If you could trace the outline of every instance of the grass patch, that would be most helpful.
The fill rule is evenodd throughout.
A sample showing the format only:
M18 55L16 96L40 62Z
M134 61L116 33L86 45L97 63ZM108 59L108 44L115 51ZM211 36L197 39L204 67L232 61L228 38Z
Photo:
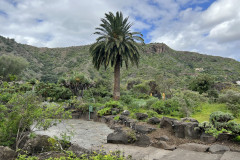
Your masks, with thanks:
M196 109L201 111L194 113L191 117L196 119L200 122L209 121L209 117L212 112L219 111L226 112L230 113L231 112L227 109L226 104L212 104L206 103L202 104ZM238 123L240 123L240 118L232 120L235 121Z

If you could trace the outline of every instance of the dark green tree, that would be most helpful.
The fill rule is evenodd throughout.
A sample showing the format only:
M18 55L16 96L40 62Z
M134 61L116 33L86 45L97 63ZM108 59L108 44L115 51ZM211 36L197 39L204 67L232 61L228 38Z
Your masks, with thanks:
M214 81L213 77L207 74L201 74L197 76L193 79L192 80L190 83L190 89L194 91L198 91L201 94L206 92L210 89L211 89L214 83Z
M0 57L0 76L2 76L3 80L8 80L12 79L13 75L19 75L28 65L28 64L27 60L21 57L16 56L12 55L3 55L1 56Z
M94 67L99 70L101 66L105 66L105 70L111 63L111 67L114 67L114 83L113 98L117 101L120 97L120 68L124 63L127 69L129 65L129 60L133 64L138 65L140 56L139 52L140 46L137 42L141 42L144 43L143 36L140 32L131 32L130 29L133 24L128 22L128 18L123 18L122 12L117 12L116 15L110 12L107 14L105 14L105 18L101 19L100 27L96 28L97 32L93 33L99 35L95 43L91 45L90 50Z

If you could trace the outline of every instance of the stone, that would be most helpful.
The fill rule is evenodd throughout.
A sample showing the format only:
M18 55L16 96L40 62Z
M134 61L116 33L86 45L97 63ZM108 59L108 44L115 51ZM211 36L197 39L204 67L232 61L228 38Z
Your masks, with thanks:
M125 123L125 126L130 128L134 128L136 123L137 123L137 120L131 119L127 119Z
M194 122L187 122L189 123L183 122L184 127L185 125L184 130L185 138L194 139L199 139L201 135L201 133L200 129L197 129L198 125L198 123Z
M216 154L221 154L227 151L230 151L230 148L229 147L224 145L214 144L215 145L211 145L209 149L209 152Z
M134 145L142 147L147 147L151 144L150 139L147 135L143 134L141 134L137 136L137 139L135 143L134 144Z
M160 123L160 119L156 118L157 117L153 117L149 119L148 122L148 123L153 124L159 124Z
M223 155L220 160L239 160L240 158L240 153L238 152L234 152L226 151Z
M162 136L154 138L161 141L169 141L169 137L165 135Z
M205 152L210 148L208 147L210 146L201 144L193 143L187 143L185 144L180 145L176 148L181 149L192 151L201 152Z
M181 118L181 121L184 122L194 122L199 123L196 119L188 117L184 117L186 118Z
M182 123L182 122L177 121L173 121L173 130L176 137L181 138L185 138L185 127Z
M143 120L149 117L147 116L149 115L142 113L135 113L137 119L139 120Z
M17 156L17 153L13 150L8 147L0 146L0 160L15 160Z
M232 134L228 133L222 133L218 135L217 140L218 141L228 141L234 138L234 136Z
M131 113L127 110L124 110L121 115L125 116L129 116L130 114Z
M58 150L60 151L61 149L61 144L57 143L56 144L53 149L53 145L49 142L49 140L51 137L44 135L37 135L35 138L31 139L28 140L25 144L22 150L27 151L28 154L39 153L51 151L54 149L55 151Z
M160 127L162 128L166 128L170 130L170 131L174 131L172 130L173 128L173 122L176 121L177 121L177 119L165 117L163 117L160 121Z
M164 141L158 141L157 143L153 144L153 146L159 148L167 150L175 150L176 148L176 146L174 145L169 145Z
M149 127L142 125L135 125L134 130L136 130L136 132L144 134L150 133L155 130L157 129Z
M91 152L90 151L82 147L81 147L77 144L72 144L68 149L67 151L72 151L75 155L79 157L83 154L87 154Z
M202 133L200 137L200 140L207 143L214 143L216 140L217 139L213 136L205 133Z
M129 139L127 133L122 130L120 131L115 131L115 132L108 135L107 138L107 143L121 144L125 144L129 143Z

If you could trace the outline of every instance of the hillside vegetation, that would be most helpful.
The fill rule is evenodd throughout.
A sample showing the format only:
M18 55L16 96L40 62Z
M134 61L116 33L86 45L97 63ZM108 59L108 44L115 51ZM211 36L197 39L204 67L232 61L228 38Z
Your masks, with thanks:
M229 58L225 58L214 56L205 55L193 52L181 51L175 51L163 43L153 43L144 45L141 54L140 64L138 68L135 66L131 67L127 70L123 66L121 73L122 82L125 82L129 79L137 78L146 80L151 79L159 81L163 81L167 79L171 79L175 82L172 84L179 86L184 87L191 77L196 75L199 73L206 73L212 75L216 81L223 82L234 82L238 80L240 75L240 62ZM42 81L56 82L58 78L69 72L74 71L80 72L92 79L102 78L112 80L113 74L113 69L108 67L107 71L101 68L100 72L93 68L89 51L89 46L91 45L61 48L39 48L32 46L16 43L14 39L10 39L0 36L0 55L11 54L25 58L29 63L28 67L24 72L22 76L23 79L30 79L35 78Z

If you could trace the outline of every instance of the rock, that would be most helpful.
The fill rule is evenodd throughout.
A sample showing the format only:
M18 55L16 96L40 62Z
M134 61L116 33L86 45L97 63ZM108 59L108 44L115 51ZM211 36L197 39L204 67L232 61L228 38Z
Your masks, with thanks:
M184 122L194 122L199 123L196 119L187 117L183 118L181 118L181 121Z
M123 115L122 114L119 118L119 119L121 122L121 124L123 124L126 125L124 124L128 121L128 117Z
M55 159L53 158L67 157L67 155L62 152L51 151L49 152L45 152L41 153L37 156L38 158L38 160L45 160L50 158Z
M134 144L134 145L142 147L146 147L150 145L151 144L150 139L147 135L143 134L141 134L137 136L137 139L135 143Z
M157 130L155 128L151 128L143 125L135 125L134 130L136 130L136 132L144 134L150 133L155 130Z
M201 137L200 135L200 140L207 143L213 143L217 140L216 139L214 136L204 133L202 133Z
M169 137L165 135L162 136L154 138L161 141L169 141Z
M173 121L173 130L176 137L181 138L185 138L185 127L182 123L182 122L177 121Z
M125 116L129 116L130 114L131 113L127 110L124 110L121 115Z
M149 119L148 122L148 123L153 124L159 124L160 123L160 119L156 118L157 117L153 117Z
M125 132L122 130L121 131L117 131L108 135L107 138L107 143L121 144L125 144L129 143L129 135Z
M149 117L147 116L149 115L142 113L135 113L136 116L138 120L143 120Z
M173 122L177 120L177 119L165 117L163 117L160 121L160 127L162 128L166 128L170 130L171 132L173 128Z
M157 143L153 144L154 147L161 148L167 150L175 150L176 148L177 147L173 145L169 145L164 141L158 141Z
M198 128L198 123L194 122L187 122L189 123L183 122L184 124L182 125L186 126L184 128L185 138L194 139L199 139L201 135L201 133L200 129L196 129L197 126Z
M209 152L216 154L221 153L223 153L227 151L230 151L230 148L227 146L216 144L212 145L211 145L209 149Z
M72 151L75 155L76 153L76 156L80 157L82 154L86 154L90 153L90 151L82 147L81 147L77 144L72 144L68 149L68 151Z
M201 152L206 152L209 148L209 146L201 144L193 143L188 143L180 145L176 148L192 151Z
M238 152L232 152L228 151L224 153L220 160L239 160L240 158L240 153Z
M0 146L0 160L13 160L17 157L17 153L13 150L8 147Z
M127 119L126 123L125 121L125 126L127 127L134 128L136 123L137 123L137 120L131 119Z
M217 141L227 141L232 139L235 137L231 134L227 133L222 133L218 135Z
M108 115L110 116L103 116L102 119L104 123L110 124L114 123L114 116L112 115Z
M49 137L50 136L42 135L37 135L35 138L31 139L28 140L25 144L22 150L28 151L26 152L29 154L38 153L51 151L55 150L53 151L60 151L61 149L61 144L57 143L57 140L56 143L54 145L50 142L49 141L50 138L52 139L54 138Z

